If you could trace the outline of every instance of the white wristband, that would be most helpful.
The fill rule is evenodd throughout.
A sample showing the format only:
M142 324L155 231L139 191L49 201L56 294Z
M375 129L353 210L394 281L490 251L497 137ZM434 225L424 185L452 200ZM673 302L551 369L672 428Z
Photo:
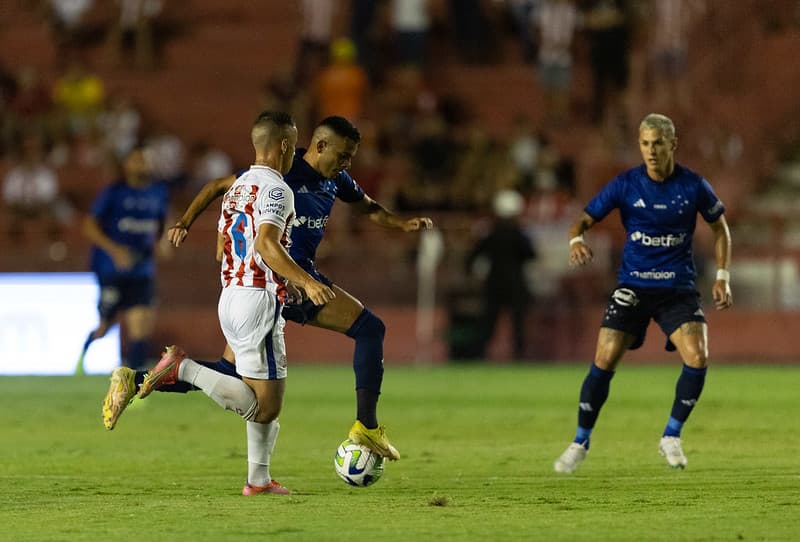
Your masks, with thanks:
M569 245L570 247L577 243L585 243L583 235L579 235L574 237L569 240Z
M724 269L718 269L716 275L716 280L721 280L726 282L730 282L730 273L728 270Z

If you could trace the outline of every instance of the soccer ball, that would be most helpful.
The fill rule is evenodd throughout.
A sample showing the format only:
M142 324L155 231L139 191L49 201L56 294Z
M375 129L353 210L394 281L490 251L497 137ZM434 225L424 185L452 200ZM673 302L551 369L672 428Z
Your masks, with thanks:
M346 438L338 447L334 457L334 467L337 474L341 479L350 485L360 487L370 486L380 479L384 471L384 458L367 448Z

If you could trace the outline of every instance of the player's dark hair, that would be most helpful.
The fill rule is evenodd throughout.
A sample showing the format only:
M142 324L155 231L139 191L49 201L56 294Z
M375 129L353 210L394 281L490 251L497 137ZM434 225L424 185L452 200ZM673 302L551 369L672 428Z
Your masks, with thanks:
M264 111L258 115L253 124L256 125L269 122L279 126L294 126L295 122L293 118L288 112Z
M339 136L349 139L356 143L360 143L361 136L359 131L352 122L345 118L340 116L329 116L321 121L318 126L320 127L324 126L329 128Z

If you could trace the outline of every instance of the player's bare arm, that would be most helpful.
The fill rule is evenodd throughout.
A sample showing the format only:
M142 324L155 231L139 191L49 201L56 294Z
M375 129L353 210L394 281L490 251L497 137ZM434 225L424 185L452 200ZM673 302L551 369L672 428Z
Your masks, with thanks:
M586 243L583 237L584 232L588 231L595 223L594 219L584 212L580 219L573 224L569 229L569 243L570 247L569 260L570 266L576 267L585 265L589 263L593 260L593 253L590 247Z
M406 219L395 214L388 210L376 201L366 195L363 199L354 204L360 213L367 215L374 222L384 227L400 229L406 232L417 231L423 229L429 229L433 227L433 222L431 218L427 217L415 217Z
M116 268L120 270L128 270L134 265L134 257L129 248L114 241L104 233L95 218L91 216L87 216L83 224L83 232L87 239L92 243L109 254L113 260Z
M729 308L733 302L730 284L731 244L731 235L724 214L718 220L710 224L712 230L714 235L714 251L717 270L716 279L712 288L712 296L717 310L723 310Z
M262 224L257 235L255 248L261 256L265 263L274 271L301 288L312 302L317 305L323 305L335 298L334 292L327 286L315 280L294 261L281 243L283 233L282 229L272 224Z
M179 247L188 234L189 229L197 217L215 200L226 192L237 178L232 175L227 177L212 180L205 184L192 201L180 219L168 230L167 235L170 242L176 247Z

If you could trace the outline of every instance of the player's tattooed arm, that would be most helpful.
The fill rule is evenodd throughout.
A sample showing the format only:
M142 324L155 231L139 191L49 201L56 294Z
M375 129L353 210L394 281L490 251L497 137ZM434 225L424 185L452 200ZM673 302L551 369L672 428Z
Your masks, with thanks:
M406 219L395 214L388 210L376 201L365 195L363 199L355 204L361 213L369 216L372 221L380 225L385 227L401 229L405 232L417 231L423 229L429 229L433 227L433 222L431 218L427 217L415 217Z
M236 179L236 177L232 175L227 177L216 179L206 183L190 204L179 220L167 231L167 237L172 244L177 247L182 243L188 234L189 229L197 217L215 200L227 191Z

